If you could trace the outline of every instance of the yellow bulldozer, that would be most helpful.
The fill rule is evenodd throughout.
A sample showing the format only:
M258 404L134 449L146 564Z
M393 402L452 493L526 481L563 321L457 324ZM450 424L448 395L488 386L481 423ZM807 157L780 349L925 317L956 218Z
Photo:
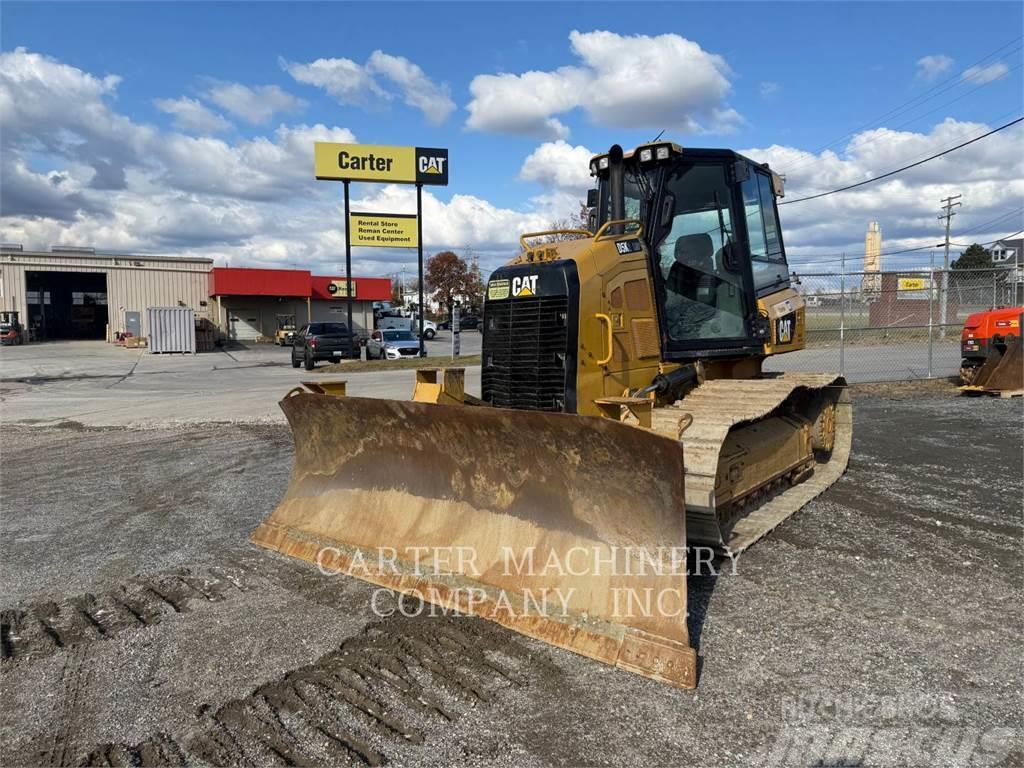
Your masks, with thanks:
M485 296L480 398L468 395L461 369L420 369L411 402L338 396L345 388L294 389L280 404L293 430L296 463L283 501L252 535L255 543L426 601L421 603L478 615L557 646L684 688L696 686L696 654L689 642L686 615L687 544L712 548L721 556L735 556L835 482L847 467L853 413L844 379L830 373L770 374L761 369L766 358L805 346L805 302L791 284L776 201L783 193L782 179L767 167L729 150L692 149L655 141L626 154L618 145L591 160L590 229L525 234L518 254L489 277Z

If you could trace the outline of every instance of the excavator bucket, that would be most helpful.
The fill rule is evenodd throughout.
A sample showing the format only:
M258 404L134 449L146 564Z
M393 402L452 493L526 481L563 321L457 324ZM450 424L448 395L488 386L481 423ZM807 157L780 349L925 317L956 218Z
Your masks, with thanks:
M969 385L959 387L962 393L972 395L984 394L1008 396L1021 394L1024 390L1024 355L1019 337L1010 336L1006 339L1004 352L993 349Z
M281 503L253 534L255 544L315 563L325 572L347 574L442 608L481 616L524 634L601 661L684 688L695 686L696 656L688 641L686 618L686 546L682 451L679 441L610 419L497 408L333 396L294 390L280 402L294 435L295 459L290 485Z

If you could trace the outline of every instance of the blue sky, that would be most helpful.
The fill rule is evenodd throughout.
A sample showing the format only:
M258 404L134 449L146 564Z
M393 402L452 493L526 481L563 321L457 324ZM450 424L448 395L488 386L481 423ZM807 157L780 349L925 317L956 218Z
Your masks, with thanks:
M628 147L661 131L684 145L758 149L781 172L796 166L789 183L793 195L889 170L876 164L911 159L970 135L973 124L997 125L1021 114L1023 88L1019 39L1024 21L1021 3L498 4L200 4L24 4L4 2L0 46L7 54L22 48L98 80L111 74L120 79L98 97L111 113L164 134L202 135L203 130L184 130L156 100L191 99L209 113L210 136L232 148L273 134L281 126L316 125L347 130L364 142L450 147L450 187L433 191L442 205L460 194L516 214L553 217L581 192L578 180L524 172L524 161L547 142L599 152L615 141ZM474 77L539 72L562 78L567 69L610 96L599 110L577 106L549 109L541 118L558 124L547 132L519 124L515 106L532 95L531 85L515 81L512 99L498 96L483 119L467 127ZM135 181L99 200L95 180L78 179L69 145L30 146L28 141L9 145L35 174L67 173L66 188L113 218L131 207L127 195ZM789 235L790 248L807 254L859 247L867 219L892 207L885 199L860 196L853 210L819 207L821 215L835 216L841 230L822 237L809 215L793 221L804 237ZM660 109L658 88L635 104L629 96L631 54L655 39L697 47L700 71L682 66L660 70L670 108ZM791 153L813 153L831 143L841 166L855 131L883 128L922 137L899 152L883 152L852 167L828 167L816 178L814 160ZM375 50L413 65L453 106L439 124L425 109L408 106L396 82L369 64ZM326 82L314 84L286 68L346 59L369 72L381 87L341 101ZM211 90L230 83L252 88L273 86L288 104L259 123L234 113L211 97ZM3 238L62 235L59 227L35 228L24 223L49 218L43 207L3 216ZM241 231L228 243L196 233L190 247L257 263L255 241L245 248ZM177 201L231 207L232 190L179 184L166 187ZM898 221L883 222L883 231L909 244L927 238L924 213L908 208ZM1014 210L1022 191L1012 185L1007 196L974 195L975 224ZM296 200L239 201L234 213L251 204L253 225L288 214ZM497 255L506 240L476 232L478 242L458 243ZM699 93L682 93L666 81L700 81L708 81ZM968 77L963 72L977 61L1008 70ZM156 235L138 246L165 252L174 240ZM326 259L327 242L294 259ZM937 178L921 177L930 210ZM292 233L276 233L289 249L303 248ZM14 129L27 131L41 114L24 116ZM877 119L915 98L922 100L903 113ZM387 268L388 258L366 254L376 271ZM904 139L875 136L875 144L898 147ZM104 232L95 221L76 236ZM330 195L316 186L309 173L310 195ZM1021 148L1019 131L1004 146ZM585 35L579 45L569 39L574 29ZM75 218L49 217L73 228ZM475 233L451 227L469 242ZM129 235L107 245L133 244ZM165 168L160 183L176 175ZM936 127L952 119L944 134ZM584 62L584 45L594 57Z

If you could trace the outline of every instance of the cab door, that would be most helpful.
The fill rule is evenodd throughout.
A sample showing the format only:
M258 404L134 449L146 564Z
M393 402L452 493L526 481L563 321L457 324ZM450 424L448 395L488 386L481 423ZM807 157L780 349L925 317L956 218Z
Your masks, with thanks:
M679 162L667 171L658 207L658 235L651 258L656 285L663 348L667 359L689 357L704 351L733 351L751 344L750 317L755 310L750 264L745 252L742 222L737 221L736 186L731 181L733 164L720 157Z

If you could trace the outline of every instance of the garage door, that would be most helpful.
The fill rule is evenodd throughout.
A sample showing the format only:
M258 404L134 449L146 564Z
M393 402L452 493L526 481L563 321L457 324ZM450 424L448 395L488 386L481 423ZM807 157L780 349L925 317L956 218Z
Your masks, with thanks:
M255 308L229 308L228 312L229 332L229 338L240 341L255 341L257 337L261 335L259 310Z

